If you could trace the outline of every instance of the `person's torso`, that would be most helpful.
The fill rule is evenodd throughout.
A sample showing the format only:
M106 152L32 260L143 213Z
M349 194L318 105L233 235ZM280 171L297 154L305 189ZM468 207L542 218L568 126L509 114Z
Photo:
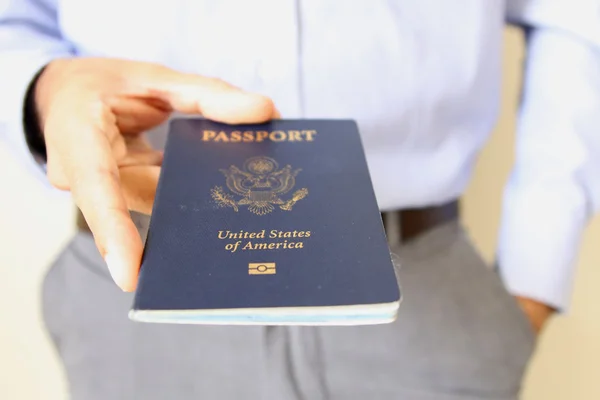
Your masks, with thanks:
M323 0L273 0L251 1L174 0L168 1L126 0L85 1L79 0L57 0L62 32L81 56L91 55L133 59L160 63L182 71L218 77L247 90L257 91L272 97L284 118L353 118L359 123L380 208L389 209L434 203L459 196L466 184L476 155L493 128L499 100L501 48L504 23L504 0L418 0L365 0L347 1Z

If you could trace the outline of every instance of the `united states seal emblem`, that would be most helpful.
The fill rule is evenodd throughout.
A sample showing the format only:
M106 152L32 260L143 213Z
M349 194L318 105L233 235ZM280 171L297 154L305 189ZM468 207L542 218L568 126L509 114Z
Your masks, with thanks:
M247 206L248 210L257 215L265 215L274 211L276 206L285 211L291 211L295 204L309 194L306 188L297 189L286 201L281 197L294 188L297 176L301 169L292 170L292 166L288 165L280 169L277 161L272 158L264 156L258 156L246 159L242 170L232 164L228 169L220 169L226 179L226 185L231 193L227 192L220 186L212 187L211 194L213 201L220 207L230 207L237 213L242 206ZM237 200L234 195L240 196Z

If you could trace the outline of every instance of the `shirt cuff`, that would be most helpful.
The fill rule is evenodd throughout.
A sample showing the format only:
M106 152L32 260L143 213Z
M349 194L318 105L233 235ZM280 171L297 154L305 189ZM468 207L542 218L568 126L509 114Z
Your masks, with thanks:
M46 176L45 164L29 147L24 130L24 110L26 95L34 77L52 60L66 55L64 53L54 54L29 54L25 53L0 57L0 74L8 78L2 80L6 87L0 95L0 136L4 138L18 161L41 183L54 191L60 192L51 185Z
M517 178L512 178L507 187L505 194L505 210L500 230L498 256L499 271L509 292L516 295L532 299L548 305L560 312L565 312L569 309L576 264L582 236L588 220L588 215L585 195L576 184L566 182L561 186L546 188L531 183L519 182Z
M37 162L45 168L47 163L47 152L44 135L40 122L36 101L35 94L37 83L45 68L44 66L35 76L30 83L25 95L24 104L23 127L26 141L30 150Z

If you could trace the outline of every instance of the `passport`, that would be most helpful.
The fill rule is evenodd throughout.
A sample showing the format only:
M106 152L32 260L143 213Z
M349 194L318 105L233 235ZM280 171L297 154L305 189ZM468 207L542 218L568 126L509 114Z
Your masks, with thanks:
M197 324L322 325L360 325L388 323L396 319L401 297L394 266L372 184L357 124L351 120L274 120L263 124L229 125L199 118L180 118L170 122L158 186L145 244L137 287L129 318L141 322Z

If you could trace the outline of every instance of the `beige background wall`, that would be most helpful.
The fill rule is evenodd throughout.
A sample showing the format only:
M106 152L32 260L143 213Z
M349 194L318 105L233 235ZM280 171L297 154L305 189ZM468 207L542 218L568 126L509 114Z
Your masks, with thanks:
M46 267L67 241L74 225L71 205L60 198L49 198L20 168L4 146L0 145L0 278L0 399L39 400L59 400L66 399L63 375L43 330L40 315L39 287ZM569 315L554 318L540 339L538 350L526 380L524 400L577 400L600 399L600 293L597 289L600 285L600 222L598 218L587 230L581 254L572 311ZM497 129L482 156L473 181L466 196L464 220L485 256L492 260L495 245L502 188L511 167L516 103L523 47L519 33L509 30L506 35L505 60L505 79L501 117Z

